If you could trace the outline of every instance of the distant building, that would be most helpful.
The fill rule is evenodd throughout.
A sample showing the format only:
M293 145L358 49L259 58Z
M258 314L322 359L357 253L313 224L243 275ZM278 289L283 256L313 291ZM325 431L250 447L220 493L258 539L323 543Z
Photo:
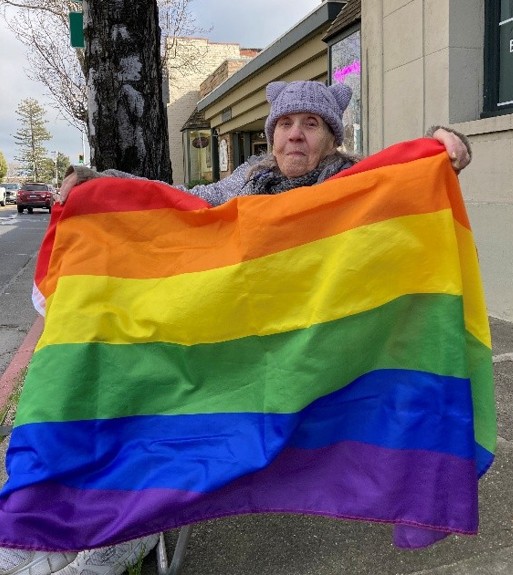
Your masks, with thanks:
M217 133L212 133L209 124L206 120L204 114L196 108L182 128L183 136L182 140L184 163L184 176L186 182L201 182L214 180L214 174L219 174L219 169L224 174L227 170L227 154L217 154L218 145ZM258 54L262 50L242 48L240 52L240 58L226 60L209 76L201 83L199 93L200 99L209 94ZM265 146L265 138L262 141ZM219 179L218 175L215 179Z
M166 74L168 101L167 110L170 152L173 171L173 179L176 184L187 183L186 172L190 171L189 158L184 158L184 146L182 140L182 129L193 113L200 98L200 84L225 61L240 61L241 65L251 59L251 55L259 51L241 49L238 43L215 43L203 38L195 38L183 37L168 41L168 48L170 52ZM200 144L203 140L197 140Z
M267 144L264 131L264 125L268 110L265 91L268 83L275 80L318 80L324 82L328 81L327 70L326 44L321 39L346 2L326 0L322 3L291 29L262 51L242 68L198 101L198 111L204 115L207 124L211 130L219 149L213 149L213 165L219 157L219 150L223 150L223 156L227 154L226 170L222 169L221 161L217 174L214 166L213 174L215 179L226 176L252 155L267 151Z

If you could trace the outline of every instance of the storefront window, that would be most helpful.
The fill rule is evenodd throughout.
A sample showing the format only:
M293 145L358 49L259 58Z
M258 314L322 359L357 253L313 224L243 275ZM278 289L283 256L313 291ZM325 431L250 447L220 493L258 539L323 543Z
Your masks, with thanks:
M331 85L338 82L348 84L353 89L353 95L350 103L343 117L345 133L344 142L344 148L348 152L362 153L361 104L361 78L360 43L360 31L356 30L330 46L330 75Z
M484 105L484 115L493 115L513 112L513 0L488 0L485 5L486 30L485 37L485 82Z
M188 184L204 183L212 180L211 155L211 135L209 130L187 130L188 150L187 158L188 164L187 176Z
M499 95L497 105L513 107L513 0L502 0L501 5L501 12L499 26L499 64L500 68L499 75Z
M262 155L267 153L268 149L266 137L264 132L257 132L251 134L251 151L252 155Z

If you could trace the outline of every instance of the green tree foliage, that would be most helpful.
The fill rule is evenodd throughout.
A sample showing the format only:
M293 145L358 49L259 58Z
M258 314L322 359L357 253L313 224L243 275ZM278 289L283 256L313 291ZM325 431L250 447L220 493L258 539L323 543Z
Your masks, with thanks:
M43 182L52 184L55 180L55 163L53 159L49 157L46 157L41 160L40 169L37 180Z
M47 158L47 152L43 143L51 139L51 135L45 125L47 122L44 117L46 113L45 109L33 98L28 98L21 101L16 111L21 126L14 136L15 142L19 150L19 155L14 158L21 163L28 178L36 181L40 181L44 173L44 165Z
M58 175L57 188L65 177L65 173L69 166L71 162L69 157L59 152L57 156L57 169Z
M0 181L4 181L3 180L7 174L8 168L7 162L4 155L0 150Z
M44 158L42 162L42 170L40 176L40 180L47 183L51 183L58 187L62 182L65 173L70 164L70 158L59 151L56 156Z

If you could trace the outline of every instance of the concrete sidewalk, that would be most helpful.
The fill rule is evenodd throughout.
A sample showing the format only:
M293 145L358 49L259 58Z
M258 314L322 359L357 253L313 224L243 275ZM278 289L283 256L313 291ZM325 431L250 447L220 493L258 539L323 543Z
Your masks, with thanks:
M475 537L450 537L426 550L408 551L397 550L391 543L392 527L384 525L341 521L317 517L277 515L244 516L204 522L194 527L181 575L404 575L408 574L459 575L512 575L513 569L513 324L491 318L498 415L499 442L495 463L480 483L480 534ZM153 575L157 573L155 553L153 552L145 559L142 575ZM178 533L174 531L166 534L168 546L171 550ZM3 463L7 441L0 442L0 456ZM2 464L0 471L0 482L6 481Z
M513 328L513 324L491 318L492 341L498 412L498 448L495 463L480 483L480 534L475 537L451 537L425 550L401 551L392 546L392 527L384 525L340 521L317 517L274 515L246 516L210 521L194 526L181 575L404 575L408 574L459 575L513 575ZM144 565L144 575L154 575L156 571L154 554L150 554ZM170 549L176 539L176 532L166 534Z

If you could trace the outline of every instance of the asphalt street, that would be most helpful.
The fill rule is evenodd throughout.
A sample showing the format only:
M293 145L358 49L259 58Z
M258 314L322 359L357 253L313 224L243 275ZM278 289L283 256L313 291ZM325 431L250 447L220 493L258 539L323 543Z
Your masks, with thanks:
M428 549L413 551L400 551L391 544L391 526L328 519L319 517L283 515L265 515L245 516L209 521L193 526L181 575L411 575L415 574L452 575L511 575L513 571L513 424L513 324L491 318L499 430L499 439L496 461L480 483L480 533L474 537L450 537ZM0 374L4 373L37 316L30 306L30 299L37 244L36 237L41 237L48 217L24 215L21 221L10 209L2 208L0 214L0 255L2 263L0 274ZM25 234L34 235L22 250L10 244L8 226L26 226ZM156 555L153 551L144 562L142 575L157 575ZM6 265L6 248L16 252L18 271L11 270L2 275ZM0 444L0 484L6 480L4 461L7 442L3 440ZM165 534L170 554L178 533L173 531Z
M4 372L28 332L33 324L37 314L31 303L31 296L34 273L34 268L40 243L49 221L49 214L45 211L36 210L33 214L17 214L16 206L10 205L0 208L0 375Z

